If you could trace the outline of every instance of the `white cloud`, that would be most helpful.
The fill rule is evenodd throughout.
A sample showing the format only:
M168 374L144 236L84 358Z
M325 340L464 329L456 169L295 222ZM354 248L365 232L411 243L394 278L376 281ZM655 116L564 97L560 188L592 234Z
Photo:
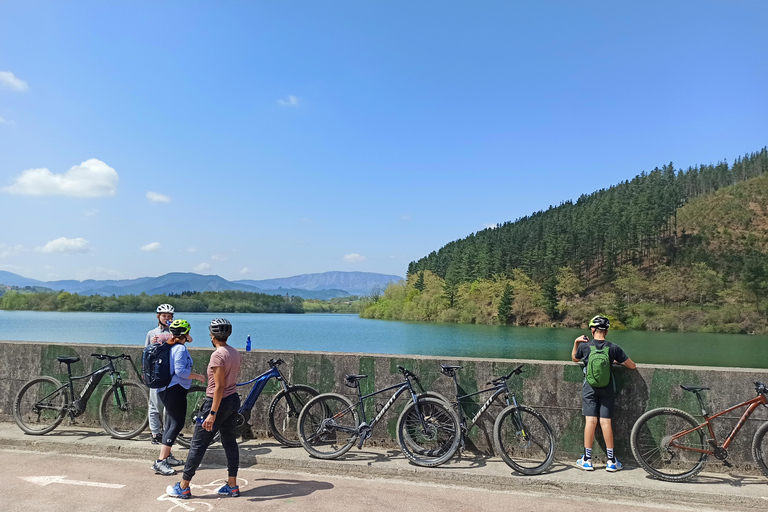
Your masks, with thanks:
M485 228L483 229L496 229L498 226L499 225L495 223L493 224L486 224Z
M171 201L171 199L169 196L159 193L150 191L146 193L146 198L151 201L157 203L167 203Z
M0 258L5 258L17 255L24 251L24 247L21 245L10 246L2 244L0 244Z
M211 259L215 261L227 261L229 257L225 256L219 255L214 255L210 257L212 258Z
M2 125L15 126L17 124L15 122L11 120L7 120L4 118L0 116L0 125Z
M161 246L160 242L152 242L141 247L141 250L144 251L149 252L153 252L159 250Z
M298 106L299 102L299 98L293 95L288 95L286 99L281 99L277 100L277 102L280 106L289 107L294 107Z
M239 272L239 274L244 275L249 273L252 271L247 267L243 267Z
M188 249L187 247L187 252L197 252L197 247L189 247Z
M0 270L4 270L6 271L18 273L23 270L23 267L15 265L7 264L0 264Z
M362 262L366 260L366 258L360 254L352 253L353 254L348 254L343 256L343 260L344 262L354 264Z
M42 253L62 253L66 254L71 253L82 253L87 251L89 242L82 238L77 238L71 239L64 237L60 237L60 238L50 241L43 247L37 247L35 250Z
M205 262L203 262L192 268L196 272L201 272L208 271L211 267L211 265Z
M12 89L20 92L24 92L30 89L27 82L15 76L14 73L6 71L0 71L0 83Z
M44 196L42 195L59 195L75 197L92 197L111 196L115 195L119 179L117 171L98 159L89 159L81 164L73 167L63 174L54 174L45 168L24 170L11 186L0 189L5 192L11 194Z

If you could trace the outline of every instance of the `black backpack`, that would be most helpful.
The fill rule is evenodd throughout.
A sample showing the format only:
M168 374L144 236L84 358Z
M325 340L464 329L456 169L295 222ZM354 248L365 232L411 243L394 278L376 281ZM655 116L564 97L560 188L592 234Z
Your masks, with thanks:
M150 388L155 389L165 387L169 385L172 379L171 360L171 351L172 345L165 343L151 343L144 348L142 359L142 377L145 385Z

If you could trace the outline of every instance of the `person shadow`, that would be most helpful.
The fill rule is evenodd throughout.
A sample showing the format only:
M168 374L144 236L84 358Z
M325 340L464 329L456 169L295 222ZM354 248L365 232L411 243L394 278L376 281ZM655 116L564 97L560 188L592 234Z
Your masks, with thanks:
M309 495L317 491L323 491L333 489L334 485L329 482L310 480L261 479L260 482L268 481L275 482L270 484L262 485L241 491L241 496L249 498L248 501L255 502L262 502L274 500L295 498Z

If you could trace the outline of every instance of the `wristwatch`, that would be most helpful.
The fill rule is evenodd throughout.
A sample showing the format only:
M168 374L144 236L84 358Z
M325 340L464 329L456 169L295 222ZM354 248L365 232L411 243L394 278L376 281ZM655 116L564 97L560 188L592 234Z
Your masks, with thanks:
M214 416L218 413L215 411L211 411L208 413L212 416Z

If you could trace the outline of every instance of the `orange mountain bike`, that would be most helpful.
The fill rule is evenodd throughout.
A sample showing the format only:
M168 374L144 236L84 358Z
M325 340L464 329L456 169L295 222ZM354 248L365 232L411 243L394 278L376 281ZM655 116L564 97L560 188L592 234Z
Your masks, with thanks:
M762 405L768 407L768 390L764 384L756 381L755 386L757 396L709 417L700 392L710 388L701 386L681 386L681 388L696 395L705 421L700 424L689 413L673 408L659 408L648 411L637 420L631 432L631 449L636 460L650 475L665 481L684 481L693 477L703 469L708 456L712 455L730 468L731 464L727 460L729 447L753 412ZM758 428L753 438L752 447L754 460L768 478L768 421ZM712 425L712 420L742 407L746 409L737 423L720 445Z

